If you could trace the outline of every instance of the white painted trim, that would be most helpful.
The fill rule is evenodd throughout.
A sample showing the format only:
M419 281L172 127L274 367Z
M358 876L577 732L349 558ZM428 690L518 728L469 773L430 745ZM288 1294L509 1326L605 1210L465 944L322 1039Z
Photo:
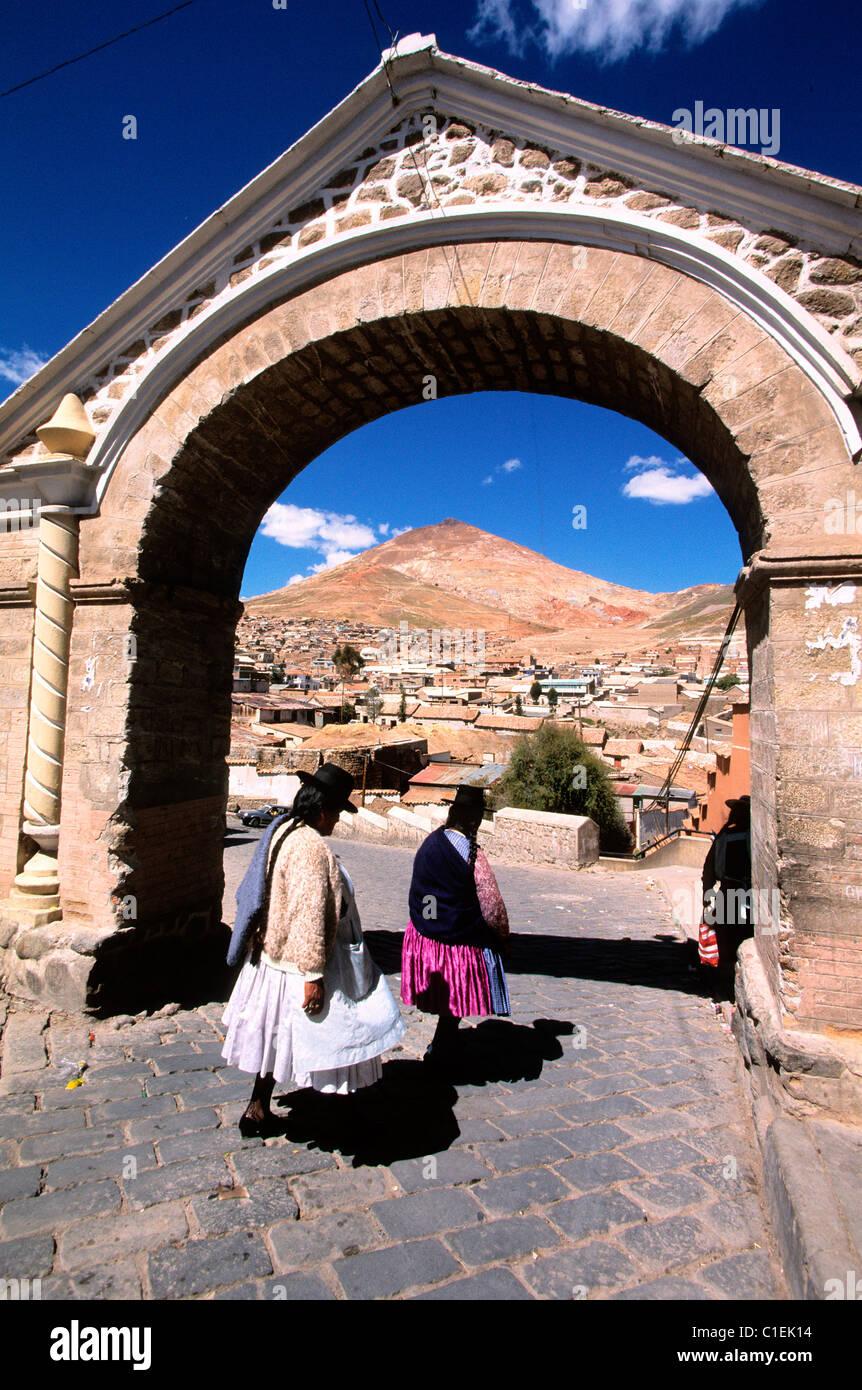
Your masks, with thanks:
M267 230L284 210L301 204L324 188L332 175L415 111L434 109L566 151L698 205L762 224L765 218L776 227L835 256L862 250L862 189L709 140L675 143L673 129L510 78L480 65L440 52L429 37L420 49L397 55L386 65L400 102L393 107L386 73L380 65L334 109L194 231L0 405L0 457L6 455L52 411L60 393L82 388L94 373L200 285L228 267L237 250Z
M860 373L853 360L805 309L767 278L719 246L687 230L667 224L657 224L631 211L611 218L607 209L584 209L567 205L552 208L495 203L448 210L445 217L434 211L416 213L404 219L346 232L326 244L316 243L283 263L276 263L240 284L231 297L200 313L135 381L133 394L124 399L87 460L100 474L95 496L100 500L119 457L158 401L212 342L277 301L300 294L305 287L370 262L427 247L482 241L519 240L583 244L636 255L670 266L713 288L763 328L811 380L829 404L853 456L862 446L856 423L844 399L858 385Z

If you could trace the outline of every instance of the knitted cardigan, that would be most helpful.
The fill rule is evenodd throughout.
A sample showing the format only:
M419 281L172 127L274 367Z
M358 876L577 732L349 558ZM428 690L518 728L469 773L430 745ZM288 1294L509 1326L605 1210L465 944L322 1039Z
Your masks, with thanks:
M318 832L304 824L287 834L284 830L273 835L271 853L276 856L272 879L266 929L262 944L264 953L274 962L294 965L304 975L321 976L333 949L341 907L341 876L335 857Z

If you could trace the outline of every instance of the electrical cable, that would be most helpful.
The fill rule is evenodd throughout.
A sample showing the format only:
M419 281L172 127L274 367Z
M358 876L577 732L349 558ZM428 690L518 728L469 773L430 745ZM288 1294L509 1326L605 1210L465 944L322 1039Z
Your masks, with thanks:
M39 74L0 92L0 98L4 98L55 73L113 45L114 44L143 30L198 2L198 0L183 0L183 2L164 12L70 59L66 60Z
M676 758L668 773L667 777L655 798L643 810L650 810L658 808L664 800L665 805L669 804L670 794L674 778L681 766L707 705L709 697L722 668L729 644L742 612L742 604L737 601L718 651L712 671L697 706Z

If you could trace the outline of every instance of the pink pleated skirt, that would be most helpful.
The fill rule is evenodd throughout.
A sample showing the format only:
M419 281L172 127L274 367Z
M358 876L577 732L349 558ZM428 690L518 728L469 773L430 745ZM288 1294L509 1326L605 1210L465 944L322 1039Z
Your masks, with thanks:
M405 929L402 950L401 997L403 1002L429 1013L465 1017L481 1017L510 1012L503 982L501 999L497 982L489 978L489 952L481 948L467 945L448 945L421 935L410 922ZM495 974L498 961L492 960L491 967Z

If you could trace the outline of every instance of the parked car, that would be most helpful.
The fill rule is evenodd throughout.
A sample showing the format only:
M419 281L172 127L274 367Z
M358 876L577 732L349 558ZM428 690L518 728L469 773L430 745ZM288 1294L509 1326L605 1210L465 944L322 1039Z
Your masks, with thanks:
M243 810L236 813L243 824L250 828L263 828L269 824L277 817L286 814L291 808L272 803L260 808Z

